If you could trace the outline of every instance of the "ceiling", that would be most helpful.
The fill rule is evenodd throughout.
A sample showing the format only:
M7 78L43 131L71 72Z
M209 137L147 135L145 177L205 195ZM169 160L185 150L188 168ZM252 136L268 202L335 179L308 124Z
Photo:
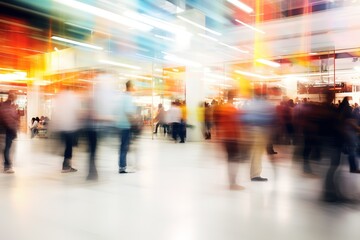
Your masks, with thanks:
M0 1L0 68L29 69L31 57L35 55L65 49L74 45L50 39L54 35L82 42L92 43L104 47L103 55L134 61L149 61L168 66L170 61L164 59L165 53L171 53L204 65L218 65L247 62L259 56L283 63L286 59L306 53L337 51L335 56L350 59L359 54L355 49L359 47L356 39L360 39L360 27L358 13L360 9L360 1L326 0L248 0L242 1L254 9L253 13L245 13L227 1L195 0L92 0L73 1L40 0L35 1L15 0L11 1ZM141 31L115 21L118 16L123 16L128 10L158 19L168 23L184 26L192 33L191 44L185 44L189 39L183 38L181 34L155 27L150 31ZM195 18L209 29L221 33L220 37L179 20L176 15ZM84 8L74 9L74 3L80 3L100 9L97 13L86 12ZM261 34L234 20L237 19L267 33ZM113 15L113 19L97 14L104 10ZM243 54L239 49L248 52ZM180 63L174 62L174 67ZM206 39L198 33L205 35ZM218 41L213 41L209 37Z

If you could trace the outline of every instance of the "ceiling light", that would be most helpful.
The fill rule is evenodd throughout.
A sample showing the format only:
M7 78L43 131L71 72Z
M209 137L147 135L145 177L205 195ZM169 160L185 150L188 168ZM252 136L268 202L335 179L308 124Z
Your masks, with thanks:
M56 47L54 47L54 50L57 52L59 52L59 49Z
M245 26L246 27L247 27L255 31L259 32L263 34L265 34L265 32L252 26L241 21L237 19L235 19L235 21Z
M176 16L180 19L199 28L209 32L211 33L219 36L223 34L220 33L210 29L203 26L188 19L181 16Z
M158 72L163 72L163 70L159 68L157 68L153 71Z
M268 77L261 75L249 72L242 71L238 70L235 70L235 72L241 75L245 75L246 76L259 78L264 79L268 78Z
M153 27L155 27L172 33L177 34L180 32L186 32L186 28L173 24L170 23L160 19L149 16L144 14L140 14L136 12L132 11L126 11L124 14L125 16L141 22L145 24L150 25Z
M209 36L201 33L198 33L198 35L204 38L206 38L213 41L218 42L219 40L215 38Z
M125 76L135 78L146 80L152 80L152 78L150 77L146 77L137 75L127 74L123 75Z
M232 78L221 75L211 73L207 72L205 74L206 77L211 77L219 79L228 80L232 80Z
M82 11L90 13L96 16L101 17L108 20L133 28L144 31L149 31L153 29L153 27L149 26L149 25L138 22L123 16L121 16L112 12L99 8L77 1L73 0L53 0L57 2Z
M137 70L141 69L140 67L131 65L118 62L115 62L107 60L101 60L98 62L106 64L111 65L127 68Z
M199 63L189 60L178 57L174 55L169 54L165 56L164 59L169 61L176 62L176 63L188 66L197 67L201 67L203 66Z
M159 35L154 35L155 37L165 40L173 42L175 42L175 40L171 38Z
M179 72L179 70L175 68L171 69L175 72Z
M246 12L247 13L252 13L254 10L252 8L238 0L226 0L230 3L231 3L240 9Z
M63 42L70 43L76 45L85 47L98 50L102 50L103 48L101 47L89 44L76 41L69 39L64 38L56 36L52 36L51 38L55 40L57 40Z
M219 42L219 44L227 47L240 52L245 53L249 53L249 51L240 49L236 47L232 46L229 45L221 42Z
M273 67L277 68L281 66L279 63L272 61L264 59L257 59L256 61L263 64Z

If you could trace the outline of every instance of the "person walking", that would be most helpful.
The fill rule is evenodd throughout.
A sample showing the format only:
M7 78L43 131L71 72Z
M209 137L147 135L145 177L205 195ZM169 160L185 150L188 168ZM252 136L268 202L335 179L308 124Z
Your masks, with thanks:
M126 91L119 98L116 105L115 110L116 122L116 126L118 129L120 137L119 161L118 163L119 167L119 173L122 174L129 173L126 168L127 168L127 154L129 149L131 138L131 127L134 120L134 117L136 113L136 108L133 102L133 98L131 93L134 91L133 85L131 81L126 81Z
M17 136L17 131L19 127L19 115L16 108L15 103L16 98L17 100L17 95L13 92L9 92L8 97L6 101L0 105L0 117L1 119L0 124L4 130L5 134L5 138L4 159L4 173L10 174L14 173L13 167L13 163L10 157L10 152L13 141Z

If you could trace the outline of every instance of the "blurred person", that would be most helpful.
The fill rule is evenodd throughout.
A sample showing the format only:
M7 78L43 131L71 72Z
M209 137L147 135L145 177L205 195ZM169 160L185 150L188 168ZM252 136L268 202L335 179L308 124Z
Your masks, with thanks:
M187 109L186 102L185 100L181 103L179 103L179 105L181 112L181 118L180 127L179 131L180 143L185 143L186 136L187 132L187 127L192 127L189 125L187 125Z
M204 119L205 131L205 139L211 139L211 130L213 123L213 108L209 103L205 103Z
M33 138L37 135L38 131L39 121L37 120L38 119L33 117L31 121L30 127L29 128L31 132L31 138Z
M321 157L322 139L320 135L320 125L322 121L321 110L322 105L312 103L308 103L306 100L302 103L301 110L298 115L299 119L299 128L301 129L303 136L303 148L302 152L303 164L303 173L309 176L314 176L313 171L311 167L310 160L311 154L315 155L317 161L321 161Z
M181 124L182 114L181 110L179 106L179 102L177 101L171 103L171 107L170 108L167 112L167 120L170 125L171 125L172 137L175 141L176 143L179 135L180 138L180 142L184 143L184 137L182 133L181 132Z
M330 202L340 202L345 200L346 198L341 192L339 179L336 178L336 174L337 170L340 165L341 155L344 138L343 130L340 115L338 109L334 106L333 102L335 97L335 93L327 90L326 95L326 100L318 111L321 117L319 123L319 134L322 140L322 144L324 149L325 149L324 153L327 153L330 159L330 166L326 174L323 191L323 200Z
M265 98L265 94L263 94L261 89L254 89L254 98L248 102L248 104L244 107L243 120L246 123L249 134L252 141L251 161L250 174L251 181L256 181L261 182L269 180L267 178L261 177L262 167L262 157L264 153L269 142L271 127L273 126L275 117L275 110L273 106L267 102Z
M78 97L69 87L59 93L54 99L53 108L52 120L51 127L52 131L59 133L65 145L64 156L62 167L62 173L68 173L77 171L77 169L73 168L72 165L73 148L75 141L76 134L80 127L80 121L79 123L80 115L80 102Z
M129 149L131 138L131 128L134 121L134 116L136 113L136 108L133 102L133 98L131 93L134 91L133 85L131 81L126 81L126 92L122 93L117 102L115 109L114 108L116 119L116 126L119 130L120 138L119 161L119 173L124 174L129 173L126 168L127 168L127 154Z
M115 96L114 87L112 83L114 78L111 74L101 72L94 80L96 83L93 88L85 99L85 111L82 115L83 119L83 125L85 132L88 144L89 157L88 160L88 171L87 180L98 180L98 172L96 166L96 154L99 138L101 134L109 129L113 126L114 118L114 106Z
M4 130L5 134L5 145L3 154L4 158L4 173L10 174L14 173L13 167L13 163L10 157L10 152L13 141L17 137L17 133L19 126L19 115L15 103L17 96L15 92L8 92L8 97L6 101L0 104L0 124Z
M214 113L217 130L217 136L224 148L227 156L228 168L229 189L234 190L241 190L245 188L237 184L237 179L238 171L240 160L240 147L239 143L240 135L240 131L241 127L239 119L239 112L233 104L233 99L236 95L236 90L230 90L228 93L228 102L217 107Z
M356 152L358 145L358 135L360 132L360 127L358 126L356 118L353 113L353 110L349 103L349 97L344 97L338 108L338 110L340 115L341 125L342 123L344 137L343 150L348 156L348 160L351 173L360 173L356 156Z
M153 133L156 134L157 134L159 126L163 127L164 134L166 134L166 130L165 115L165 111L162 104L161 103L158 105L158 109L155 117L154 120L156 123L155 129Z

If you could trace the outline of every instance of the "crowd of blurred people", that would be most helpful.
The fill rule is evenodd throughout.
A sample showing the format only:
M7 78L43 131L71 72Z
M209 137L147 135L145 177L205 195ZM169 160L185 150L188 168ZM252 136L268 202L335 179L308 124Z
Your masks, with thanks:
M346 154L348 160L350 173L360 173L357 157L359 153L360 111L358 104L350 105L350 100L347 96L339 104L334 104L335 93L330 91L325 93L325 102L312 102L307 99L299 100L285 99L277 105L267 100L265 92L261 89L254 89L253 98L246 101L240 106L234 99L238 99L236 90L229 90L226 100L213 100L200 105L198 119L202 124L202 133L205 140L214 140L220 143L224 150L228 164L229 189L237 190L244 189L237 181L239 164L246 159L250 161L250 180L256 182L267 182L267 178L262 176L262 163L264 154L267 153L268 158L272 163L276 162L276 152L273 148L274 144L283 144L295 147L294 156L302 160L302 171L305 176L315 176L312 165L314 161L328 163L328 168L324 182L323 198L329 201L337 201L345 198L341 193L336 177L336 172L339 166L342 154ZM94 89L90 92L80 95L69 89L65 89L56 96L53 103L53 110L51 122L48 117L33 117L30 127L32 139L40 128L45 128L54 133L58 134L64 142L64 150L62 168L63 174L78 171L72 166L73 147L76 143L79 131L87 138L89 153L89 165L88 180L98 179L96 164L96 155L99 136L107 131L117 132L119 139L119 150L118 169L120 174L128 173L127 164L127 155L131 141L142 133L143 121L141 114L141 109L135 106L132 94L134 88L131 81L126 82L126 90L120 94L114 91L110 81L103 81L112 77L105 74L100 74ZM189 125L187 118L186 103L174 100L167 112L160 103L154 118L155 125L153 134L160 132L167 134L176 142L185 143L186 135L186 129ZM5 135L4 154L4 172L9 173L14 173L9 153L19 127L19 117L14 104L17 94L10 92L6 101L0 105L0 120L2 131Z

